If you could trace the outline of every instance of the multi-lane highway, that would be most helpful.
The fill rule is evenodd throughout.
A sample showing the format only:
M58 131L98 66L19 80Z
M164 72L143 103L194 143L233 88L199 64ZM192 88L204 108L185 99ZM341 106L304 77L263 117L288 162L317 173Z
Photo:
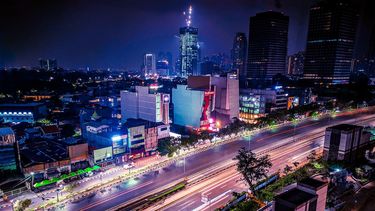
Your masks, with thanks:
M253 150L258 151L273 149L277 150L267 152L274 158L274 153L285 154L273 161L274 165L273 171L284 167L288 160L296 160L300 156L312 149L320 146L322 138L315 139L310 142L303 142L304 138L316 133L322 133L328 125L343 123L358 123L367 118L368 123L375 119L374 115L367 113L356 113L354 112L348 115L339 115L333 118L329 117L318 120L308 120L301 123L296 126L289 125L269 131L265 131L257 134L250 138L250 145L248 140L241 140L221 145L208 150L193 155L186 158L185 161L178 162L154 172L146 174L134 180L128 181L120 185L118 185L105 192L100 192L95 195L77 202L68 204L63 209L74 210L105 210L143 195L151 192L156 189L172 183L178 180L206 169L226 162L232 160L240 147L249 147ZM190 201L185 206L190 203L193 206L197 206ZM290 145L289 143L295 141L295 144ZM306 147L295 147L300 145ZM188 205L186 208L191 209Z
M284 168L286 164L298 160L304 159L312 149L320 150L323 140L322 135L325 129L329 125L344 123L359 123L368 125L375 120L375 116L369 112L352 112L345 115L341 114L334 117L327 117L316 120L308 119L296 125L291 124L270 130L260 132L255 134L250 138L229 142L189 156L182 160L160 169L140 176L99 192L92 194L88 197L65 204L61 209L66 210L98 210L103 211L131 201L182 179L186 178L199 174L206 169L214 169L219 166L231 161L241 147L249 147L254 151L260 154L270 154L273 161L273 166L272 171L276 171ZM214 177L211 183L206 185L202 188L191 192L187 196L175 199L172 203L168 204L167 201L161 207L168 210L180 210L207 209L207 204L201 202L202 192L209 198L209 207L217 207L225 203L228 199L232 191L239 191L245 188L244 184L237 182L239 177L234 168L224 171L229 175L227 176L220 174ZM80 190L94 183L101 184L100 178L96 180L81 184ZM50 193L52 198L57 193ZM34 205L38 204L37 200Z

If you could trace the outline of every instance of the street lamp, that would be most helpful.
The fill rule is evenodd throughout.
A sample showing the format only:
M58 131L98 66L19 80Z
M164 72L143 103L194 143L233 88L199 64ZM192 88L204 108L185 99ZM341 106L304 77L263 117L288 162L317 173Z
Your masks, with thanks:
M62 189L63 185L61 184L60 183L59 188L58 187L56 191L57 197L57 202L59 202L59 193Z
M32 172L30 173L31 175L31 188L30 189L33 187L34 183L34 174L36 173Z

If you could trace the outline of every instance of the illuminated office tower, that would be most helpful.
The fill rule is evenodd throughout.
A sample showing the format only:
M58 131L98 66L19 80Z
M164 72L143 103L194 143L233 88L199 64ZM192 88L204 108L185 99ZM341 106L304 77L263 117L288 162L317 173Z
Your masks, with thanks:
M246 79L246 74L245 67L246 61L247 45L247 41L245 33L239 32L237 32L233 42L233 47L231 51L232 67L233 69L238 71L239 75L239 79L242 80Z
M331 83L346 83L349 81L350 71L357 25L357 13L354 6L347 2L335 0L331 1L321 1L310 8L310 12L308 32L304 70L304 78L318 82Z
M286 74L286 61L287 51L288 35L289 17L279 12L270 11L268 12L259 13L250 18L248 50L248 68L247 77L252 79L264 81L265 80L270 80L277 74Z
M183 12L186 16L186 26L180 28L179 33L180 45L179 50L180 74L182 77L186 77L190 75L199 75L198 68L199 49L198 38L198 28L192 27L191 25L192 7L190 6L188 12Z
M151 53L148 53L144 55L144 73L149 75L150 74L155 74L156 72L156 60L155 55Z

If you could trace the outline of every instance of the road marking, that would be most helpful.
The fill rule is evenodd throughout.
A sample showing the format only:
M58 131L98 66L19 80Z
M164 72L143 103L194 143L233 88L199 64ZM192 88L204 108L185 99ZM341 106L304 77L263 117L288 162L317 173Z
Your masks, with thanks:
M188 207L195 203L195 201L191 201L191 202L182 207L181 206L178 206L182 208L179 208L179 210L183 210Z
M227 186L227 184L225 184L220 187L221 189Z
M153 181L149 181L149 182L144 183L138 186L136 186L128 190L121 192L118 193L108 197L108 198L101 200L98 201L94 203L90 204L87 206L81 209L80 210L80 211L84 211L99 205L109 201L116 198L120 196L128 193L140 188L142 188L152 183L153 183Z
M238 172L233 175L231 175L231 177L225 179L225 176L224 179L220 179L218 184L217 184L213 186L209 186L205 188L200 191L202 193L200 194L207 195L207 192L211 192L214 188L215 189L221 185L223 184L221 183L225 183L229 181L234 179L239 176L239 173Z
M197 211L202 210L208 206L206 205L210 206L213 202L213 204L218 201L220 201L221 198L226 196L227 194L232 192L231 188L230 190L227 191L212 199L205 203L194 209L193 210L193 211Z
M178 206L179 207L186 205L188 203L195 202L193 200L189 200L183 203Z
M261 141L265 139L268 139L275 136L287 133L294 130L294 128L293 128L286 130L282 132L272 134L268 136L264 137L261 138L256 140L256 142ZM306 127L318 124L320 124L320 122L313 122L313 123L305 125L298 127L295 128L297 131L297 129L301 129Z

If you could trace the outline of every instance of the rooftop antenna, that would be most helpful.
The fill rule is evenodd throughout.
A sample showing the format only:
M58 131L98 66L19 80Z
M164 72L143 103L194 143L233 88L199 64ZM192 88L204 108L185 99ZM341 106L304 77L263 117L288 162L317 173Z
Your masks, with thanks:
M191 5L190 5L187 11L184 11L183 14L185 17L185 21L187 26L190 27L192 22L192 11L193 9Z

